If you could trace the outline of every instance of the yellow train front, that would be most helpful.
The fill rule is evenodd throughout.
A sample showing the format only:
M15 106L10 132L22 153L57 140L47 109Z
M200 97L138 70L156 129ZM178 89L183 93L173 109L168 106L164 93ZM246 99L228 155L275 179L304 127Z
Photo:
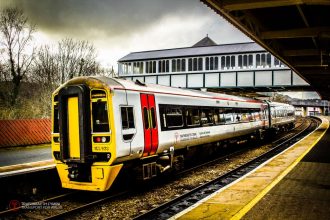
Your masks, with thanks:
M111 185L121 169L122 164L111 166L116 157L114 128L114 123L110 123L113 119L113 114L109 114L112 110L110 90L105 84L98 80L82 77L70 81L59 88L53 93L52 102L53 109L52 113L53 119L52 145L53 157L56 162L56 167L63 187L66 188L95 191L103 191L109 189Z

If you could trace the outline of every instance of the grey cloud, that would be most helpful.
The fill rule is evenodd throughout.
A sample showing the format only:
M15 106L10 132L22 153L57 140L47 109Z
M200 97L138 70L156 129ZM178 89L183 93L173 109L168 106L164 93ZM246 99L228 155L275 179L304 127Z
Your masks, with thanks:
M196 19L200 16L202 16L212 12L198 0L12 0L11 4L22 8L31 21L41 30L55 34L83 35L90 36L97 33L102 33L113 36L127 35L136 31L140 31L157 23L161 18L173 15L183 17L196 15Z

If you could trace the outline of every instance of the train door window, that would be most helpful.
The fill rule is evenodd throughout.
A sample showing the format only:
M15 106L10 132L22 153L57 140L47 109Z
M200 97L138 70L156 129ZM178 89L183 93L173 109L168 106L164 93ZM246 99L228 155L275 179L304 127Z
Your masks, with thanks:
M146 130L149 129L149 122L148 111L146 107L143 108L143 113L144 127Z
M186 119L186 125L189 126L199 126L200 124L199 110L196 108L187 108L185 113Z
M212 119L213 117L212 116L213 114L211 109L201 109L200 116L201 120L200 118L202 126L206 126L213 125L213 119Z
M53 110L54 112L53 115L54 113L53 118L53 133L59 133L59 109L58 104L55 104L54 106L54 110Z
M156 119L155 108L152 107L150 111L151 117L151 126L154 130L156 128L157 124Z
M179 108L168 108L166 111L166 119L167 125L169 129L174 128L178 128L183 127L183 119L182 110Z
M104 101L95 101L97 102L92 102L92 108L93 128L93 132L109 132L109 128L108 115L107 103Z
M133 107L121 107L121 113L122 125L122 129L130 129L135 128L134 120Z

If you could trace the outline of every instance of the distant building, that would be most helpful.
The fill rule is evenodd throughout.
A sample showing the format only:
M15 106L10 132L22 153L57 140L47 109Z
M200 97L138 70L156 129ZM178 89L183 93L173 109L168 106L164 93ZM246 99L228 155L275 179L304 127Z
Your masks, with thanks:
M119 77L135 80L137 79L142 82L166 85L168 86L194 88L214 88L257 87L309 86L306 82L277 59L256 43L252 42L219 45L207 36L191 47L170 49L148 51L136 52L131 53L118 60L118 67Z

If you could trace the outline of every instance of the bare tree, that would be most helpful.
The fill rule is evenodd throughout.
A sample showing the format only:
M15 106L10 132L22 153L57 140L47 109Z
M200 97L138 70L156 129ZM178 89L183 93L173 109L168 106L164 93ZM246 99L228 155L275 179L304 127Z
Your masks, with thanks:
M4 47L9 69L9 73L13 87L11 97L11 104L14 105L16 101L18 95L22 80L30 69L34 56L34 50L31 46L32 39L32 35L34 32L34 27L28 24L28 19L23 13L23 11L16 8L7 8L2 11L0 15L0 45ZM29 52L26 51L29 49L33 50Z
M56 53L54 50L54 48L48 45L45 45L38 48L34 61L33 70L33 75L35 76L31 77L32 80L42 85L49 86L52 88L55 86L59 85L59 78L58 63L56 59Z
M76 76L95 75L97 71L99 65L96 60L97 55L95 47L87 41L76 41L69 38L61 40L58 44L58 53L57 58L58 62L58 66L60 74L61 83L63 83L67 80L72 78Z

